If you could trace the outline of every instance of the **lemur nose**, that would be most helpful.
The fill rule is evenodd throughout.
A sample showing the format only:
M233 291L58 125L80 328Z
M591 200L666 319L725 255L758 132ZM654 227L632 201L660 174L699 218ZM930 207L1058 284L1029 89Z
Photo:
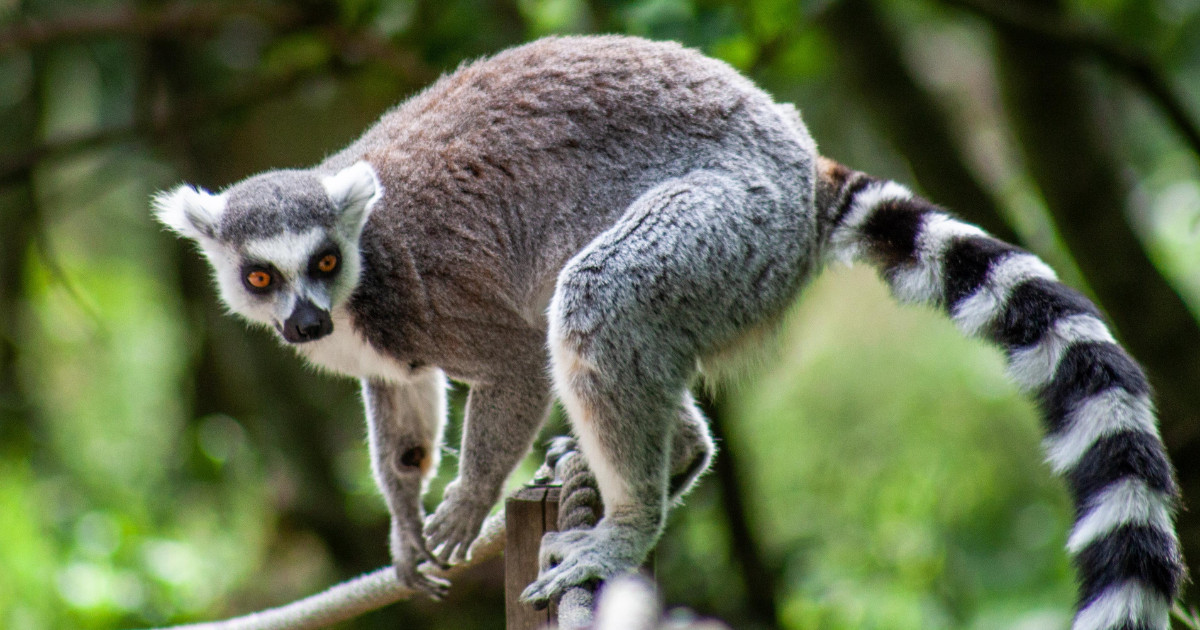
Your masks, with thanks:
M282 330L283 337L290 343L302 343L322 338L332 332L333 326L329 313L306 299L301 299L297 304L292 313L284 323Z

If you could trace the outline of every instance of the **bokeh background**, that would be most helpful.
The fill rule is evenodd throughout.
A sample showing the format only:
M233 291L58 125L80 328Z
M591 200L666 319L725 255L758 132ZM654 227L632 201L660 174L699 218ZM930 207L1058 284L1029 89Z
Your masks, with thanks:
M387 108L464 61L553 33L619 32L680 41L730 62L782 100L797 103L825 154L877 175L895 178L1048 259L1068 282L1096 297L1159 388L1164 432L1188 500L1200 497L1200 5L1192 0L342 0L223 2L0 0L0 627L15 630L118 628L217 618L282 603L386 563L387 514L370 478L356 384L315 374L269 337L223 314L198 254L151 222L147 200L156 191L185 180L214 190L266 168L309 165L349 142ZM1067 628L1075 592L1064 546L1071 513L1064 489L1040 461L1038 420L1003 377L1000 353L960 337L936 312L893 306L879 280L862 269L834 268L806 292L773 360L723 390L712 404L723 451L716 469L672 516L656 559L664 599L743 628L840 629ZM461 629L502 627L501 571L494 563L458 580L447 602L403 602L343 627ZM1200 513L1182 515L1181 534L1193 562L1200 561ZM456 463L451 452L429 498L432 507ZM464 390L458 385L449 437L453 446ZM545 435L566 431L559 418Z

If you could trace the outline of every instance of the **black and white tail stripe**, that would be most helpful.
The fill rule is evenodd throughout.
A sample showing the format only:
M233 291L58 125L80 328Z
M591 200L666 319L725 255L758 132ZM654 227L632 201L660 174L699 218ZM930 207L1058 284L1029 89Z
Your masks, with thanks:
M1036 399L1044 418L1046 458L1053 470L1067 479L1076 507L1076 519L1067 545L1080 575L1079 606L1073 630L1156 630L1169 628L1168 614L1185 572L1172 522L1178 490L1157 429L1150 388L1140 367L1115 341L1096 307L1079 293L1058 282L1053 271L1034 256L962 222L896 183L877 180L824 160L818 199L825 221L830 254L847 261L865 261L877 267L898 300L943 308L965 334L990 340L1007 352L1009 377Z

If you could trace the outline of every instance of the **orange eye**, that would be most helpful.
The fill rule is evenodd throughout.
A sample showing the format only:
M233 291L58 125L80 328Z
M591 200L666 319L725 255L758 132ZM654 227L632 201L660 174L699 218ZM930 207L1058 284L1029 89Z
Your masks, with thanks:
M324 273L328 273L334 270L338 264L338 257L333 254L327 254L318 261L317 266L318 270Z
M253 287L262 289L268 287L270 284L272 279L270 274L264 271L251 271L246 277L247 282Z

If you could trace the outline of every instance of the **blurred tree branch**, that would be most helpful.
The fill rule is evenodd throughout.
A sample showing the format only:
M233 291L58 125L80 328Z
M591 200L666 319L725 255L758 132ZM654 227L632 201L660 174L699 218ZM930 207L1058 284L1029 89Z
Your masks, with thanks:
M41 20L28 20L0 30L0 57L18 51L106 37L119 37L143 39L176 38L181 33L203 35L211 33L228 20L242 16L261 20L284 33L313 27L343 59L353 62L371 61L410 83L420 85L432 80L437 74L414 55L391 44L388 40L366 29L351 29L335 24L315 24L320 12L307 15L294 6L258 5L200 5L178 4L155 11L122 10L86 11L63 17ZM125 125L96 130L77 136L46 141L22 154L0 158L0 188L19 180L41 160L143 136L160 136L170 130L184 131L236 113L285 92L314 73L294 73L284 76L264 76L247 82L251 86L237 93L186 104L181 110L170 115L146 116Z
M724 409L711 393L701 390L696 399L709 421L710 429L719 448L712 469L720 490L723 511L729 530L730 547L742 571L746 598L744 611L747 617L756 627L769 628L780 627L777 598L780 591L777 578L778 570L771 567L762 550L761 543L751 524L750 509L746 486L743 482L744 475L739 462L739 448L731 440L726 426Z
M210 33L233 17L243 16L257 19L279 29L294 28L303 21L304 13L295 5L267 5L248 3L241 5L203 4L180 3L154 10L137 9L127 6L97 8L92 10L81 10L68 15L43 19L25 19L0 30L0 56L27 49L104 37L143 38L177 37L182 34L202 35Z
M347 58L367 58L414 82L423 83L433 78L434 74L418 57L393 45L385 38L367 29L349 29L333 21L333 10L324 10L322 3L284 4L200 4L180 3L156 10L106 7L48 19L28 19L0 29L0 57L19 51L84 40L113 37L138 39L177 38L182 34L197 36L210 35L233 18L248 18L260 21L282 33L312 27L321 29L329 41Z
M24 451L37 442L39 430L37 411L26 392L19 363L23 350L22 317L25 306L30 258L27 254L40 220L40 212L31 172L21 173L20 184L12 187L0 186L0 256L0 451L25 455ZM3 122L7 128L0 136L13 145L23 147L31 145L41 115L33 98L34 90L30 90ZM33 56L35 81L41 81L42 58Z
M23 390L19 370L18 361L21 349L18 319L24 298L27 262L26 247L35 229L36 214L27 209L35 207L34 191L27 177L27 183L6 192L0 199L0 225L5 226L0 232L0 274L0 446L4 451L21 453L33 440L33 412Z
M1175 127L1198 160L1200 160L1200 124L1192 116L1183 98L1173 86L1158 63L1146 53L1111 34L1072 23L1060 14L1018 3L1007 2L1002 4L986 0L941 0L944 4L960 8L982 17L998 28L1039 42L1042 46L1055 48L1059 52L1074 56L1092 56L1100 61L1141 89Z
M0 188L25 179L35 165L44 160L140 137L157 138L171 134L190 131L204 124L230 116L287 92L313 73L298 73L250 83L251 87L234 95L189 104L175 113L138 119L127 125L121 125L82 134L44 142L21 154L0 159Z
M1018 242L1017 235L1003 219L1003 213L984 186L966 166L967 161L933 96L926 91L903 63L899 44L869 0L842 0L827 7L817 20L838 44L838 62L848 80L864 98L865 103L878 122L877 128L909 162L914 176L929 197L948 207L960 216L1006 241Z

